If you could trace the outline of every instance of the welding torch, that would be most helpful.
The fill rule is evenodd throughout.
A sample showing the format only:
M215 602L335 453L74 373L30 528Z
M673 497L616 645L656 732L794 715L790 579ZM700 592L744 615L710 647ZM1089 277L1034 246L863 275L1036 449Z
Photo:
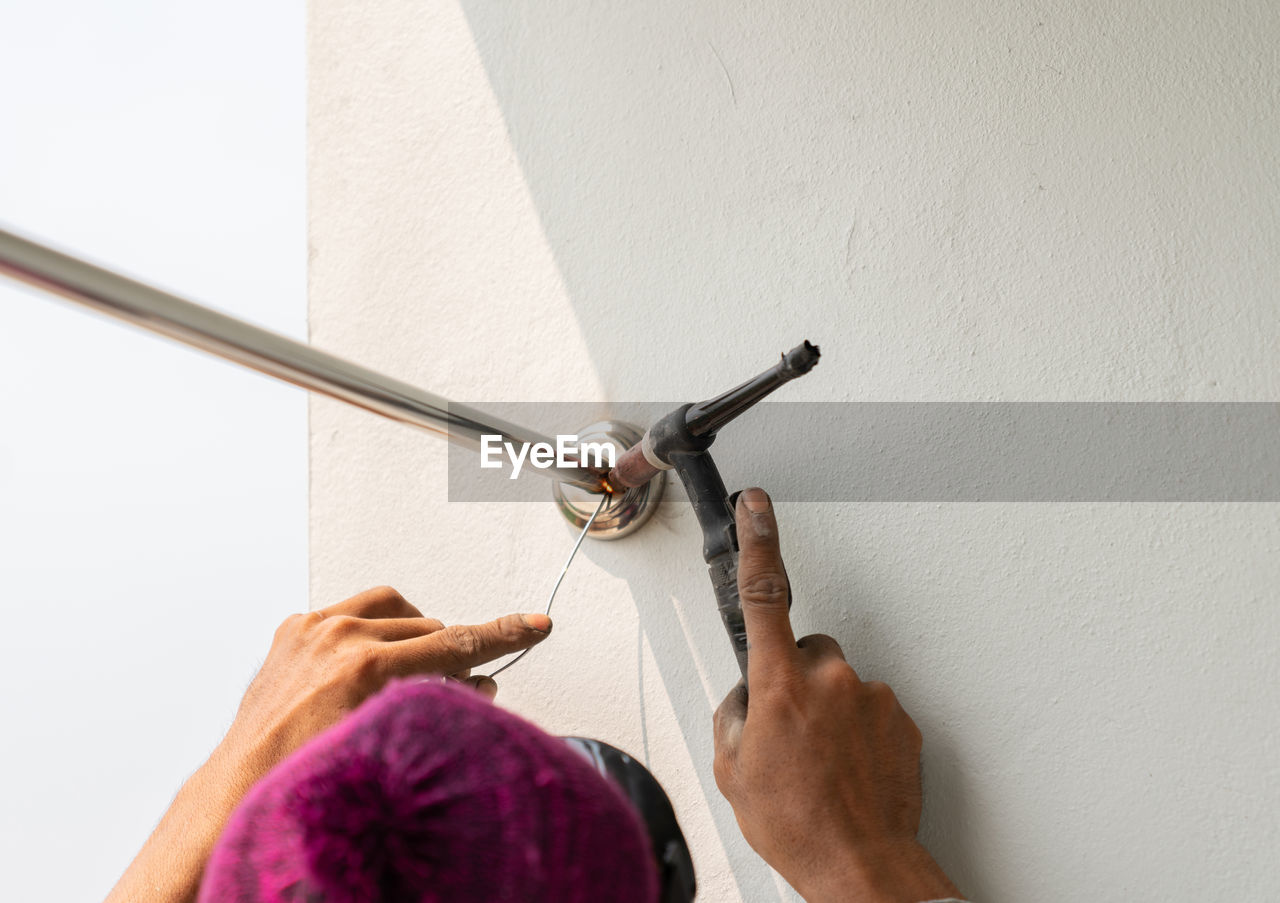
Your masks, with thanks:
M719 430L783 384L810 371L818 363L820 349L807 341L781 356L779 364L711 400L681 406L657 421L646 431L641 440L621 455L606 477L610 490L617 492L643 485L664 470L675 469L690 499L703 534L703 556L708 568L720 616L728 632L745 685L747 677L748 647L737 582L739 544L736 533L734 506L737 493L730 497L709 451Z

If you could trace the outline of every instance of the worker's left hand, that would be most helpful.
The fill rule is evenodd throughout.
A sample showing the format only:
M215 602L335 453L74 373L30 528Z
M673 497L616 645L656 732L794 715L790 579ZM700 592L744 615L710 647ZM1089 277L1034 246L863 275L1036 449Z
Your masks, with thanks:
M291 616L277 629L267 659L246 692L232 726L209 760L185 783L162 820L107 899L111 903L146 899L152 903L188 903L195 898L204 865L230 814L251 786L285 756L334 723L395 677L418 675L452 675L492 698L497 686L489 677L469 677L470 669L541 642L550 633L551 619L542 614L511 614L485 624L449 626L425 616L390 587L377 587L324 609Z
M416 675L447 675L469 683L492 699L498 685L489 677L469 677L470 669L542 642L551 630L551 619L542 614L511 614L481 625L446 625L424 615L391 587L377 587L323 609L288 617L277 630L266 661L246 692L237 715L220 748L254 779L383 687L391 678Z

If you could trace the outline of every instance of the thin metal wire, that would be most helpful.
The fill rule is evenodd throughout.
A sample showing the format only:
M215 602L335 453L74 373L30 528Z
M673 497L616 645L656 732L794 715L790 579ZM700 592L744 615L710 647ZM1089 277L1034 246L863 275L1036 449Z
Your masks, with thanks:
M549 615L556 594L566 574L569 567L592 525L610 497L608 493L603 493L599 504L584 526L567 558L551 591L544 613ZM492 678L506 670L519 661L530 651L531 647L523 650L511 660L488 675Z

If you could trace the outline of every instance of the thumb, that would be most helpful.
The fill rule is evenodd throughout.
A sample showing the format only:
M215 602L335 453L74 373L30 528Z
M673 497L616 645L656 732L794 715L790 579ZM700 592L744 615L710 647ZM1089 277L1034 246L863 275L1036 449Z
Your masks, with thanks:
M496 697L498 686L496 682L492 677L480 675L466 678L462 682L470 686L483 696L491 700Z
M724 699L714 713L713 724L714 745L717 756L724 755L732 756L737 750L747 715L748 694L746 685L740 680Z
M737 757L747 713L747 686L740 680L716 710L713 721L714 750L713 773L718 788L727 799L731 799L737 795Z

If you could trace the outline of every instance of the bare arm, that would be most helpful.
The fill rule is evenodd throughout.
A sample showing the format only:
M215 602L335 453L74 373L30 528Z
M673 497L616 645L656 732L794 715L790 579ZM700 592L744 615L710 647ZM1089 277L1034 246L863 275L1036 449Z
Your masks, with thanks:
M861 681L832 637L816 634L795 640L789 618L789 591L771 502L761 489L744 491L736 509L740 549L739 586L750 649L749 670L750 697L740 683L717 709L715 725L717 785L731 804L747 842L810 903L856 900L872 903L906 903L960 896L957 890L916 837L921 816L922 796L919 774L922 735L886 684Z
M487 677L469 678L469 669L536 644L548 635L552 623L544 614L509 615L486 624L448 627L423 615L391 588L382 586L321 610L289 617L276 632L267 660L247 691L232 726L209 760L184 784L152 835L107 898L107 903L188 903L196 898L205 863L230 814L252 785L288 754L331 725L394 677L421 674L448 674L466 680L491 697L497 685Z

